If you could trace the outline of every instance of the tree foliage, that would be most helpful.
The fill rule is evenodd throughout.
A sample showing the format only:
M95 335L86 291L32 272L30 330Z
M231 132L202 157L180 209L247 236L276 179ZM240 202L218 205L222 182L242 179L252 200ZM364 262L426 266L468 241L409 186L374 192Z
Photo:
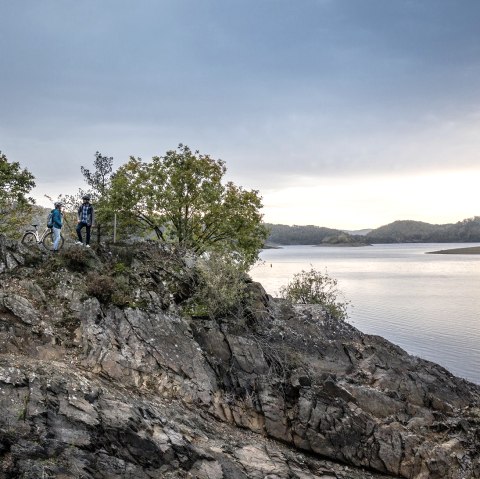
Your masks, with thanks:
M162 157L155 157L148 163L133 157L113 175L109 195L110 204L120 213L124 222L140 224L154 231L159 239L176 243L199 254L209 250L237 252L244 262L250 264L254 262L266 236L260 212L262 205L258 191L252 190L248 191L230 182L223 184L222 180L227 170L222 160L214 160L210 156L191 151L187 146L180 144L177 150L170 150Z
M8 158L0 150L0 232L16 232L18 226L25 221L25 217L29 214L31 205L35 203L34 199L27 196L33 187L35 186L34 177L27 169L22 169L18 162L9 162Z
M292 280L285 286L280 289L280 294L283 298L288 300L295 304L316 304L321 305L330 316L339 320L345 320L348 316L347 312L348 302L342 300L338 298L343 296L337 287L337 280L331 277L326 273L323 274L312 267L309 271L302 270L300 273L295 274Z
M90 170L82 166L81 165L81 170L86 182L91 188L91 192L92 200L99 201L106 193L109 187L111 177L113 170L113 157L103 156L98 150L95 154L94 166L94 170Z
M112 224L112 220L113 214L109 206L108 193L113 172L113 157L103 156L98 150L95 154L94 169L90 170L81 165L81 170L86 182L90 188L89 192L93 203L95 203L95 213L98 241L100 241L101 234L105 233L106 228Z

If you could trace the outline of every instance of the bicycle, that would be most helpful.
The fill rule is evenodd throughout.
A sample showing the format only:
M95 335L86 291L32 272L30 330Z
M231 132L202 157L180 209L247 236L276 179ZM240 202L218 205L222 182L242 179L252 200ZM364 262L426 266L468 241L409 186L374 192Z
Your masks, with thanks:
M33 224L34 230L27 230L24 234L21 241L24 245L42 244L45 249L49 250L53 250L53 231L49 228L47 226L40 236L37 228L38 224ZM62 248L64 243L64 239L62 235L60 235L60 240L59 244L58 249Z

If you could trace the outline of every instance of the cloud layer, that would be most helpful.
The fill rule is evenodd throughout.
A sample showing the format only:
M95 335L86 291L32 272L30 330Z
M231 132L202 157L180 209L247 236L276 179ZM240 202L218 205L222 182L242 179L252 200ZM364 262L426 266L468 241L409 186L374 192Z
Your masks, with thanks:
M289 0L201 1L188 0L96 1L26 0L22 2L1 2L2 36L0 47L3 68L0 78L0 149L36 174L38 183L54 190L81 185L80 165L90 166L97 149L122 164L131 155L150 158L176 146L180 142L225 160L232 178L263 191L308 183L325 177L344 178L477 169L480 146L480 28L480 2L466 0L460 9L456 2L443 0L388 2L377 0L307 0L298 4Z

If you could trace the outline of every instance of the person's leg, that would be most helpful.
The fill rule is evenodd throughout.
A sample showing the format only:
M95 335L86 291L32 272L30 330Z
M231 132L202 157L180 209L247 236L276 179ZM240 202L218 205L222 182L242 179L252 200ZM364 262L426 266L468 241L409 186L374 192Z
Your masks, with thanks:
M78 222L76 229L77 235L79 242L83 243L82 233L81 232L82 228L85 224L81 222L79 224Z
M86 245L89 245L90 243L90 237L91 229L91 225L86 224Z
M58 245L59 247L61 229L59 228L54 227L52 228L53 234L53 250L56 251L58 250Z

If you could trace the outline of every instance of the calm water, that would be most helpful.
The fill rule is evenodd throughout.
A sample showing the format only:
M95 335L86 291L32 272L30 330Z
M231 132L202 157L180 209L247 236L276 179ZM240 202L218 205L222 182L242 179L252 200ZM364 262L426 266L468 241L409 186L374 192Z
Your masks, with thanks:
M480 384L480 255L429 255L424 252L476 245L454 244L403 244L351 248L343 247L287 246L280 249L264 250L261 255L262 264L256 266L250 271L253 279L262 283L267 292L275 296L294 274L313 267L337 279L339 288L352 303L349 322L365 333L381 335L398 345L410 353L438 363L456 375Z

